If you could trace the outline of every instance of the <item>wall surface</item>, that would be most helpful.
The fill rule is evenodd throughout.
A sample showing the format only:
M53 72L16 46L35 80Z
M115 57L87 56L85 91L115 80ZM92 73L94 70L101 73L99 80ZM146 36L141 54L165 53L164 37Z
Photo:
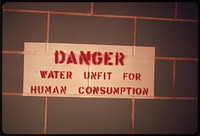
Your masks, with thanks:
M124 3L118 2L83 2L50 3L12 2L7 2L2 7L2 36L2 132L8 134L85 134L128 134L132 133L137 134L192 134L197 132L198 127L197 122L198 118L197 111L198 80L198 6L196 3L182 2L128 2ZM147 46L155 47L156 51L155 66L155 96L150 99L117 99L73 98L60 98L30 97L22 96L23 86L23 58L24 42L74 43L82 43L105 45Z

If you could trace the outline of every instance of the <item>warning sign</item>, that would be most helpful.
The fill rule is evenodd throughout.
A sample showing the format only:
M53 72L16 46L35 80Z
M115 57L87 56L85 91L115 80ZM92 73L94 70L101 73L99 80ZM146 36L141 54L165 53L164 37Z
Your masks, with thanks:
M23 90L23 96L38 96L61 97L85 97L108 98L124 98L139 97L154 96L154 74L155 52L155 47L134 46L125 46L103 45L78 44L56 43L38 43L26 42L24 48L24 67Z

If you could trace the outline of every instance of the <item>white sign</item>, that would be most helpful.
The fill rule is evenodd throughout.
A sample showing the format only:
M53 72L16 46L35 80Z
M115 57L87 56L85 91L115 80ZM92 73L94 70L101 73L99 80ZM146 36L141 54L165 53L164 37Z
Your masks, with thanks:
M154 96L154 74L155 52L155 47L125 46L101 45L79 44L55 43L36 43L26 42L24 49L24 68L23 91L23 96L39 96L62 97L85 97L108 98L125 98Z

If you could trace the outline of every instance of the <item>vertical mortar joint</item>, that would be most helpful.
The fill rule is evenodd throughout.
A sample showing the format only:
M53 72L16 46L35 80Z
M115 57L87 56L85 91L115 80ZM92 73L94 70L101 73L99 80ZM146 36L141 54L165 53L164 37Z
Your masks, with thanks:
M175 2L175 7L174 18L176 21L177 17L178 4L179 3Z
M175 72L176 64L176 60L173 60L172 67L172 97L175 97L175 92L174 94L175 90Z
M90 14L92 15L93 14L93 10L94 2L91 2L90 5Z
M133 34L133 42L132 55L135 55L135 51L136 41L136 29L137 21L136 17L134 17L134 21Z

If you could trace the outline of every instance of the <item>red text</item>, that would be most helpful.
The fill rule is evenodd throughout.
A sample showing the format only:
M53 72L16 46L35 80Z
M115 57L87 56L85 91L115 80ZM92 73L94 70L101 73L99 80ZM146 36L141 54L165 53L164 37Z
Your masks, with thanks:
M80 51L80 55L79 53L77 57L73 51L72 51L68 54L60 50L61 51L56 50L55 53L55 64L60 64L64 63L69 64L85 64L89 65L92 64L96 65L100 65L102 64L111 66L112 65L124 65L124 61L125 55L121 52L116 52L115 54L112 52L104 52L104 54L100 52L96 52L92 53L89 51L86 53L82 51Z

